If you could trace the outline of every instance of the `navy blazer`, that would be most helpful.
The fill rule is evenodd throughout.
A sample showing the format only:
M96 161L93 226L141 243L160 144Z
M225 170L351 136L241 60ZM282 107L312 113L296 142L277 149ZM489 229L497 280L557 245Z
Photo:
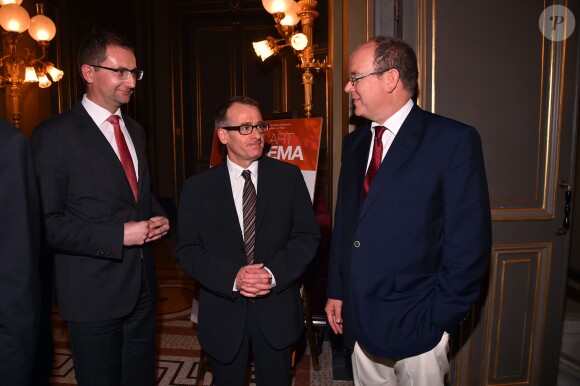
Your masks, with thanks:
M189 178L183 186L178 211L178 242L175 254L182 268L190 274L200 285L198 323L198 335L202 348L210 355L222 362L230 362L239 351L245 329L247 299L233 289L235 278L240 268L247 264L242 231L240 227L233 197L227 162L223 163ZM257 189L255 263L263 263L275 277L276 285L268 295L254 299L252 306L258 317L258 324L266 339L274 348L281 349L295 342L303 330L303 310L300 294L300 277L316 253L320 233L308 191L300 170L295 166L264 156L259 161Z
M361 205L362 189L371 140L370 126L363 127L346 136L344 140L330 262L328 298L343 300L344 337L346 344L352 348L356 339L370 353L379 357L397 359L413 356L430 350L438 343L444 331L453 332L466 316L479 294L481 285L488 268L491 238L490 211L487 185L480 138L475 129L461 123L426 112L414 106L396 136L375 177L365 202Z
M56 297L60 314L64 320L78 322L100 321L125 316L133 310L140 292L142 273L144 269L152 301L156 300L156 282L154 264L151 248L147 246L123 247L125 222L147 220L154 216L165 216L165 213L150 192L150 179L145 150L145 132L137 122L123 114L123 119L133 142L138 160L138 197L136 201L120 161L110 144L79 101L71 110L42 123L35 130L32 138L48 244L55 252L55 279Z
M0 379L2 384L14 386L28 386L31 380L39 325L40 303L39 250L41 238L41 226L40 207L31 151L27 137L6 122L0 119L0 217L2 221L0 225L0 294Z

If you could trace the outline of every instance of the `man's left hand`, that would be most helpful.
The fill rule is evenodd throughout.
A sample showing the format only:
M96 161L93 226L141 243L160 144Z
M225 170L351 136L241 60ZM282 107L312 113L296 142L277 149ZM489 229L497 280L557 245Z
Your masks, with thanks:
M145 242L151 242L157 240L166 235L170 228L169 221L166 217L160 216L156 216L149 219L149 231Z

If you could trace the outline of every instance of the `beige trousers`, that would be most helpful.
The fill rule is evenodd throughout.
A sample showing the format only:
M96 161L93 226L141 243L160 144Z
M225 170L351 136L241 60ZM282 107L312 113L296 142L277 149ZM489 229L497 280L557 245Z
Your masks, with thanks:
M449 372L449 361L447 355L449 348L449 334L444 331L441 341L431 350L416 356L395 361L388 359L374 357L374 356L367 352L356 341L354 350L351 357L353 370L354 386L377 386L381 385L398 386L444 386L444 376Z

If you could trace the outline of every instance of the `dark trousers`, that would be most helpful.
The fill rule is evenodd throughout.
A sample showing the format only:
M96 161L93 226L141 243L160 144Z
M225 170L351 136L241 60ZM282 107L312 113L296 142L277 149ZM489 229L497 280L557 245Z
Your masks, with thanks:
M151 297L142 271L141 292L137 303L133 311L125 317L104 321L84 323L67 322L71 343L76 376L79 386L152 386L154 381L155 347L155 305Z
M248 306L246 328L242 344L237 355L231 363L223 363L210 356L209 357L215 385L218 386L240 386L244 385L248 369L251 351L254 367L255 378L257 386L285 386L290 385L291 377L291 346L279 350L272 347L265 339L258 325L252 302Z
M53 269L54 265L54 255L45 245L41 249L40 267L41 301L40 324L37 348L32 373L31 375L32 379L30 385L35 386L50 386L49 382L53 368L54 352L54 348L52 328L53 285L54 285Z

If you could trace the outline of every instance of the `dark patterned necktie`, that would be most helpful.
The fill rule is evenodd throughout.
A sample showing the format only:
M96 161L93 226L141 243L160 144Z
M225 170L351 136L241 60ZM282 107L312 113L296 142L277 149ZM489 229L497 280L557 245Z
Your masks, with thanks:
M372 153L372 157L366 173L363 188L363 202L365 200L371 185L373 179L378 171L382 160L383 146L382 140L382 136L386 129L384 126L375 126L375 135L373 149Z
M116 115L112 115L106 120L113 125L115 138L120 157L121 163L126 175L134 195L135 200L137 200L138 187L136 175L134 166L132 158L130 153L124 136L121 130L119 123L119 117Z
M243 214L244 236L245 250L248 264L252 264L254 259L256 215L256 202L257 198L255 188L251 179L251 172L248 170L243 170L242 175L245 181L243 191Z

